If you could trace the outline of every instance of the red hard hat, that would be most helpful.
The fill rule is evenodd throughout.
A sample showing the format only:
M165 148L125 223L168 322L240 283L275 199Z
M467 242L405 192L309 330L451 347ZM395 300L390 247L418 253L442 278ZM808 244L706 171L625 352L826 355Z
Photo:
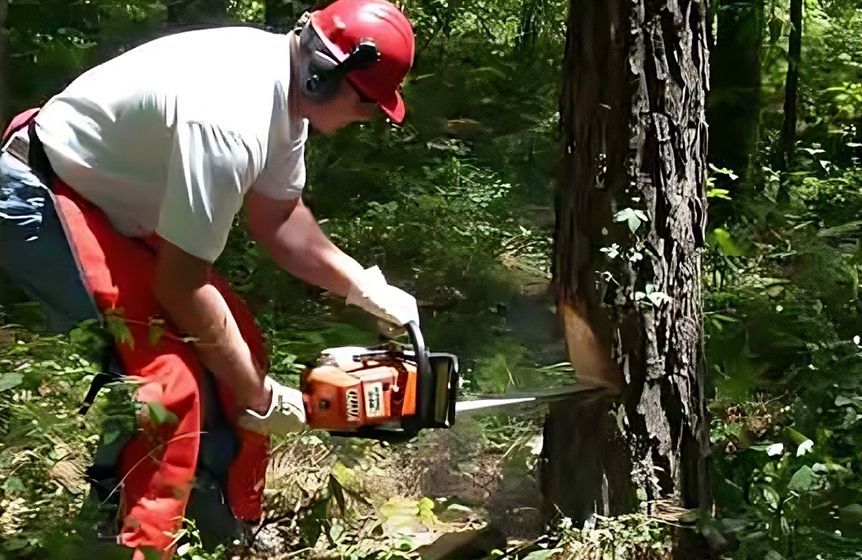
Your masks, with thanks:
M379 53L379 60L367 68L354 70L347 74L347 81L364 96L375 100L384 112L394 121L400 123L404 118L405 106L398 89L412 65L414 56L414 34L408 19L396 6L385 0L337 0L324 8L311 13L311 22L320 37L334 56L341 62L363 40L373 40Z

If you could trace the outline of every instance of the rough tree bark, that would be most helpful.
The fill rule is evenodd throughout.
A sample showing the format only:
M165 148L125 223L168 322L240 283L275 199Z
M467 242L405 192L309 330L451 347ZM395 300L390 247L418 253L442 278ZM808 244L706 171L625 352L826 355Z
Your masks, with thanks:
M710 161L720 166L732 169L745 178L747 174L751 155L755 150L759 135L761 100L761 49L764 27L763 0L721 0L718 7L716 36L710 59L711 82L707 120L710 124L709 145Z
M708 440L703 394L701 274L700 253L704 239L707 132L705 109L708 75L706 4L705 0L570 0L560 117L564 143L563 167L557 190L554 278L570 359L581 382L617 389L618 394L553 405L546 423L542 482L548 516L559 511L582 524L594 512L611 515L627 512L644 502L651 514L707 507L710 501L705 462Z
M779 144L777 168L782 171L786 170L791 164L793 159L796 136L799 69L801 54L801 49L803 14L803 0L790 0L790 21L791 27L789 39L788 64L785 86L784 109L784 119Z

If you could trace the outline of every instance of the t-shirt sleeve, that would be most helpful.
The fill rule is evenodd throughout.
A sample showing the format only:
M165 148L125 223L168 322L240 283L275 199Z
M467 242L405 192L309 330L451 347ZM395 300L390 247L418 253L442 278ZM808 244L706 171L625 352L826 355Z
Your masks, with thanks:
M156 233L188 253L213 263L224 249L233 220L242 205L244 193L256 175L253 153L239 135L212 125L196 122L180 122L175 126L171 157L168 165L166 191L161 205Z
M304 158L305 144L307 136L307 122L293 140L285 144L281 149L273 151L264 168L251 187L251 190L277 200L290 199L300 197L305 186L306 170Z

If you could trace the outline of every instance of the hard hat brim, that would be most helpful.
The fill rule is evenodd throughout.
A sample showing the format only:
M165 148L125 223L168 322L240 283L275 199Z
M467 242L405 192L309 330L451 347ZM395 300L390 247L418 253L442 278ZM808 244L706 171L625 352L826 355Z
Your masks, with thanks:
M398 124L402 123L404 119L406 111L406 107L402 97L398 91L394 91L390 97L384 100L378 100L378 105L391 120Z
M403 123L406 112L406 106L400 93L397 89L382 99L377 97L369 92L369 88L364 87L360 80L349 73L347 80L354 88L364 94L365 96L375 100L380 109L393 121L397 124Z

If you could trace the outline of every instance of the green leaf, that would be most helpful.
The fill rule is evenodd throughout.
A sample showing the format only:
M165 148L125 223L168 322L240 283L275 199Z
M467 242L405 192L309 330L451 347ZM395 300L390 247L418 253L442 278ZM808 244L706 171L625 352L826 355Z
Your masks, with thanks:
M807 464L795 472L788 484L788 490L799 492L805 492L813 488L816 483L817 475Z
M854 503L843 507L839 511L841 522L849 523L855 525L862 524L862 504Z
M29 546L29 542L27 539L20 537L12 537L6 541L3 545L6 550L11 552L21 550Z
M318 540L322 532L324 526L324 522L327 518L327 511L330 499L321 499L309 510L303 515L299 523L300 533L304 543L308 546L313 546Z
M393 497L381 506L379 512L381 516L391 528L403 528L408 527L415 523L418 519L419 513L419 505L417 501L413 499L402 497Z
M2 392L13 388L19 385L23 382L23 375L19 372L8 372L0 376L0 392Z
M723 254L727 256L735 257L744 255L744 253L740 247L735 243L728 231L722 228L715 228L711 234L713 240Z
M108 429L103 433L102 438L102 444L109 445L118 439L121 433L120 429Z
M783 454L784 450L784 443L776 443L770 445L766 450L768 456L772 457L775 456L779 456Z
M727 200L733 200L730 196L730 191L726 189L716 187L708 188L706 192L707 198L713 198Z
M424 525L431 527L437 524L438 520L433 510L434 510L435 504L433 500L427 497L422 497L418 503L418 517Z
M709 164L709 168L714 174L727 176L730 180L734 181L738 179L739 177L732 169L728 168L721 168L716 166L712 164Z
M808 439L798 445L796 455L798 458L808 453L813 449L814 443L812 440Z
M852 397L847 397L842 395L838 395L835 399L834 404L838 407L842 407L851 405L858 407L862 407L862 398L856 396Z
M148 339L150 346L157 346L165 331L165 322L163 319L155 318L151 318L149 322Z
M2 489L7 493L23 492L25 490L25 486L19 477L15 476L10 476L3 482Z
M178 417L172 412L166 409L161 403L155 402L146 402L149 417L156 426L159 426L164 424L171 425L176 425L178 422Z
M105 328L118 344L126 344L134 349L134 339L128 326L122 315L123 309L116 309L110 310L104 314L105 324Z
M630 231L633 233L639 228L642 223L648 221L648 216L640 210L630 208L626 208L616 213L614 217L614 222L626 222Z
M651 302L654 307L660 307L663 303L672 301L672 298L665 293L660 291L653 291L645 295L650 302Z
M333 542L339 542L343 535L344 537L345 529L342 523L336 518L332 522L332 524L329 530L329 535Z
M348 491L354 493L362 493L362 483L359 474L353 469L347 466L340 461L336 461L332 466L331 474L342 487Z
M788 427L784 430L784 434L794 445L799 445L811 439L796 430Z

